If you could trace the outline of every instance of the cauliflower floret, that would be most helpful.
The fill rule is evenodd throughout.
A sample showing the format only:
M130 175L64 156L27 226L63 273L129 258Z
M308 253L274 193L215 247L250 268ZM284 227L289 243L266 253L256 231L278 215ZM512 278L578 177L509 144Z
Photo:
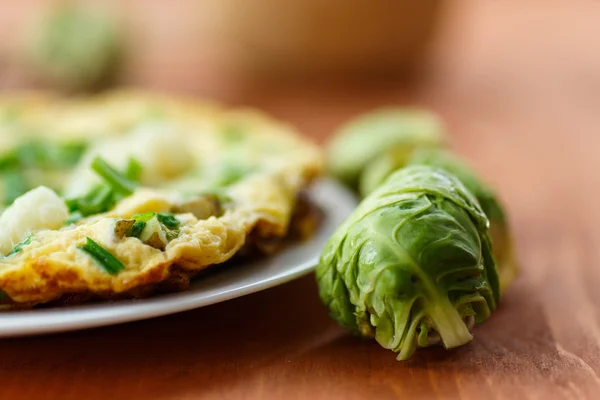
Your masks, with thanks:
M69 215L67 207L62 199L52 190L44 186L40 186L28 192L16 199L13 204L6 209L0 217L0 253L7 254L17 244L23 240L30 233L46 229L60 229Z

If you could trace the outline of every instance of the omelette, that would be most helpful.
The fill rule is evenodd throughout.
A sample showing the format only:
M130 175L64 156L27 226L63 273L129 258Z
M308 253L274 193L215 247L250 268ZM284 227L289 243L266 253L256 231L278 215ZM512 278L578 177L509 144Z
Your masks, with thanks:
M307 205L303 193L312 180L321 173L323 163L320 148L299 135L292 127L251 109L225 109L216 105L162 95L123 90L85 98L62 98L47 94L33 93L0 97L0 309L30 308L42 304L61 305L96 300L145 297L156 293L187 289L190 280L202 270L256 253L270 253L295 229L309 234L313 224L307 222Z

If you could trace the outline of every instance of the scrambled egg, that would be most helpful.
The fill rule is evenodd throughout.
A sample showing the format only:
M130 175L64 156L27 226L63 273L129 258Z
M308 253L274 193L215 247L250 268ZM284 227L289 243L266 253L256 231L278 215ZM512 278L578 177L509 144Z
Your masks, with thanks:
M318 147L302 138L289 126L249 109L227 110L211 104L198 104L193 101L130 91L110 93L92 98L64 99L38 94L0 97L0 187L0 197L9 195L8 174L2 173L2 166L11 160L8 154L23 143L43 143L40 157L46 160L51 154L49 143L85 143L85 149L72 165L54 168L52 162L25 168L19 165L16 170L33 187L5 207L0 219L0 294L5 293L4 304L28 307L78 293L91 293L103 296L132 292L139 288L165 281L177 271L193 272L227 261L243 247L251 233L264 238L284 237L287 233L298 194L322 170L322 157ZM88 195L102 182L102 177L93 171L92 164L99 157L116 170L124 171L133 158L140 168L134 193L116 199L109 209L68 220L74 210L67 208L68 200ZM156 219L150 220L141 235L125 235L123 228L130 230L138 214L149 213L166 213L176 219L177 231L162 230ZM89 237L124 266L117 273L110 273L83 248ZM207 199L216 209L198 207Z

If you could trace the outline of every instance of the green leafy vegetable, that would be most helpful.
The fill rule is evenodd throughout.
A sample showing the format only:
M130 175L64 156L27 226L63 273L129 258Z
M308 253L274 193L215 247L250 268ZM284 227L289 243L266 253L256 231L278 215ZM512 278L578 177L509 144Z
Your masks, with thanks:
M472 339L470 328L473 323L485 321L495 309L499 298L498 277L487 234L488 220L475 199L456 177L442 170L424 166L411 166L395 172L376 191L369 195L340 227L324 248L316 273L321 298L330 310L331 314L341 325L357 334L376 339L383 347L397 352L400 360L408 360L418 347L425 347L441 342L447 349L463 345Z
M91 239L92 238L87 237L84 245L77 247L81 250L85 252L91 256L106 272L112 275L116 275L117 274L124 269L124 265L113 255L107 250Z
M22 251L23 247L24 247L30 244L35 234L31 233L27 236L27 237L17 244L6 256L7 257L11 256L18 253Z
M441 149L424 148L416 150L407 157L403 155L399 157L394 151L389 151L366 167L361 177L361 194L366 195L374 190L386 180L394 171L407 165L426 165L443 169L457 177L461 182L476 198L490 222L490 229L489 233L500 279L501 293L508 287L516 275L518 270L510 228L503 207L494 191L475 173L473 168L458 157L448 151Z
M6 301L10 300L10 297L4 291L0 290L0 303L6 302Z
M393 148L398 155L403 154L408 155L414 149L418 147L437 147L442 146L445 139L445 129L440 120L436 115L425 110L408 108L384 108L355 118L340 128L335 134L333 138L327 145L328 167L330 173L353 189L357 189L359 184L359 175L366 165L383 153Z

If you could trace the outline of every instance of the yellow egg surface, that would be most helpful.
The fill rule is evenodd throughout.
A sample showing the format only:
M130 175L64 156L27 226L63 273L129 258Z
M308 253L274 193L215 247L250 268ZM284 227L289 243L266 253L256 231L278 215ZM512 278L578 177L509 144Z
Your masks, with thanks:
M286 237L299 194L323 168L321 149L298 134L293 127L251 109L226 109L214 104L200 103L192 100L136 91L122 90L84 98L63 98L41 93L2 95L0 101L0 309L25 308L70 297L82 299L111 298L142 293L155 286L227 261L242 249L250 236L269 239ZM95 170L98 160L134 185L132 192L124 192ZM116 260L117 270L107 269L105 262L90 254L88 239ZM135 222L143 227L135 235Z

